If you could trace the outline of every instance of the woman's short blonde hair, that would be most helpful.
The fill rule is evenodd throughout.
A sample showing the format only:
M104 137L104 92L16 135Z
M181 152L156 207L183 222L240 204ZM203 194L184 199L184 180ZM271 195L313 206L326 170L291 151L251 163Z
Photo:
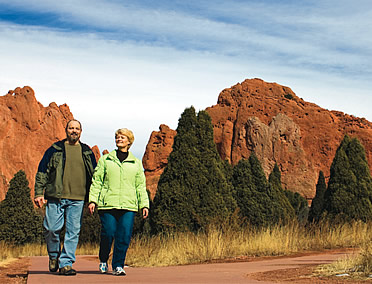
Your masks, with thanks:
M125 135L128 139L130 144L128 145L128 149L130 148L134 141L134 135L132 131L126 128L120 128L122 129L118 129L115 133L115 139L119 134L121 135Z

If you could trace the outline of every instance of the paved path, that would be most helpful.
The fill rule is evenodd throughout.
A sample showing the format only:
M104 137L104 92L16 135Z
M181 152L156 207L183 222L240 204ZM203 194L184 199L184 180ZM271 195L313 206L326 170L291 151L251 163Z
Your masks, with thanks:
M94 256L77 256L77 260L73 267L79 272L76 276L61 276L56 273L49 273L48 268L48 257L32 257L27 284L34 284L51 283L56 284L60 283L69 284L80 283L78 284L89 283L144 283L148 284L157 283L227 283L231 284L240 283L275 283L269 282L257 281L249 278L250 273L270 271L281 269L295 268L304 265L329 263L346 255L345 251L295 257L279 258L249 262L225 263L204 264L150 268L126 268L127 276L114 276L110 273L101 275L98 271L98 259Z

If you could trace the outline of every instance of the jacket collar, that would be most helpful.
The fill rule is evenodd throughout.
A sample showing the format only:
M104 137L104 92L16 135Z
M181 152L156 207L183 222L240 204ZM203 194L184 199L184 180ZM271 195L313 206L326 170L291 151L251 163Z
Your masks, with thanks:
M52 146L58 151L64 151L65 146L64 145L64 144L67 139L63 139L63 140L58 141L53 144Z
M125 160L125 162L135 162L135 158L136 159L134 155L129 151L128 152L128 156ZM119 161L119 160L116 155L116 150L111 151L108 155L108 158L112 159L110 160L115 160Z

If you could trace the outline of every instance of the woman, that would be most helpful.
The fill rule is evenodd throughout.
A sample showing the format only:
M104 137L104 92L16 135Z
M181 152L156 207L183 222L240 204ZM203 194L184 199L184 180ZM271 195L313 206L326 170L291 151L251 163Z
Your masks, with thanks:
M107 262L113 241L115 238L112 262L113 275L125 275L124 267L124 263L132 232L135 213L141 208L144 219L148 217L149 200L146 190L146 182L141 161L128 151L134 140L133 132L125 128L115 131L115 140L117 149L101 157L98 162L93 178L89 196L89 208L91 215L97 207L101 222L101 237L99 255L100 263L99 268L101 273L107 273L108 269Z

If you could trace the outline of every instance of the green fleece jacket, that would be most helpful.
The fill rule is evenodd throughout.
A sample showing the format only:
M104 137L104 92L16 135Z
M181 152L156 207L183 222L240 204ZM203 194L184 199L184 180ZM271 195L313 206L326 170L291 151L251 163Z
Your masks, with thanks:
M121 163L116 155L116 149L108 154L102 156L99 160L93 176L92 183L90 188L89 201L98 205L98 210L103 209L124 209L132 211L138 211L138 209L149 208L149 200L146 188L146 181L141 161L134 156L130 151L128 157Z

